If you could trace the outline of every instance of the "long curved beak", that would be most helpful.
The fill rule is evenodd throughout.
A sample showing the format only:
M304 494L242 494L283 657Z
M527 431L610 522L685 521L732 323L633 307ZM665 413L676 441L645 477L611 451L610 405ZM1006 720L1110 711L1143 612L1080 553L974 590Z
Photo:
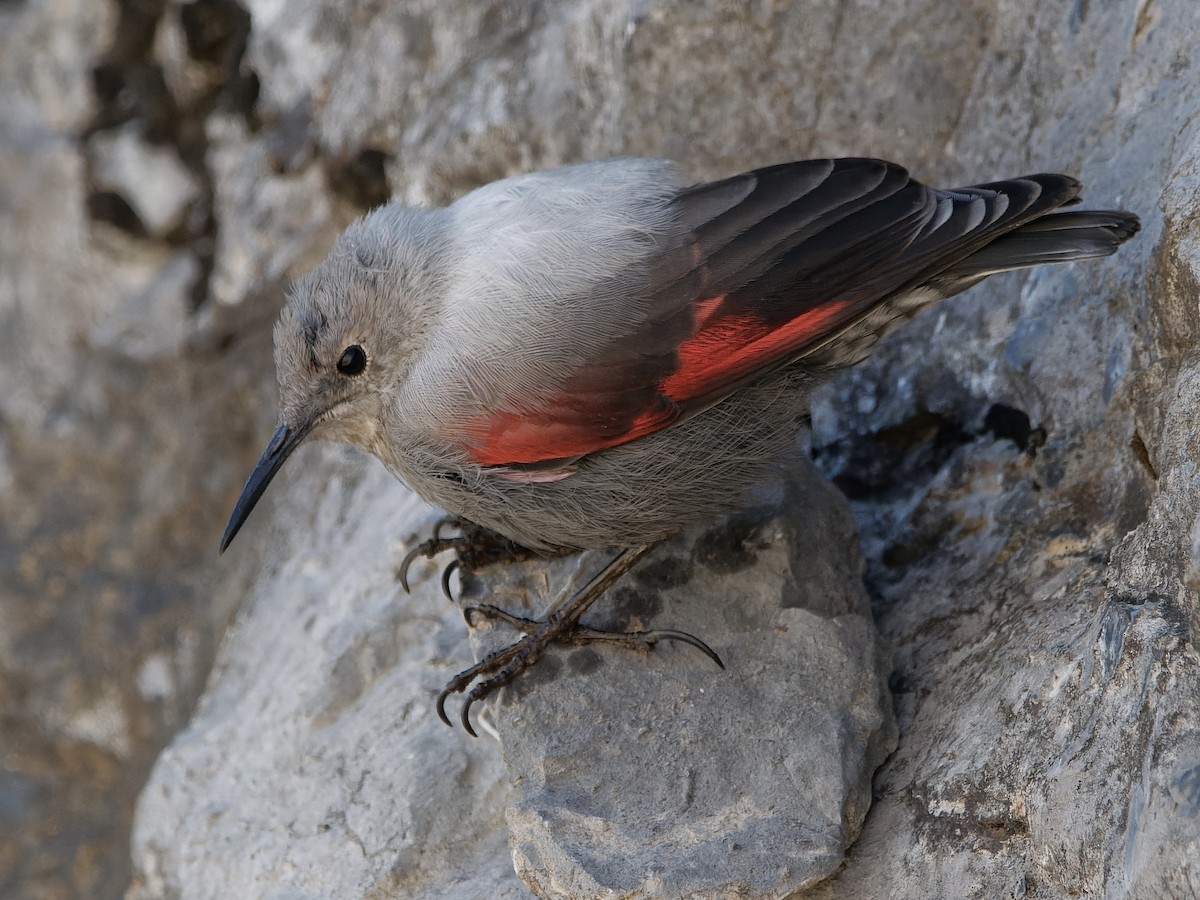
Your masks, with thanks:
M308 424L292 430L286 423L280 423L274 432L267 447L246 482L229 520L220 544L220 552L223 553L232 541L282 465L308 434L312 426Z

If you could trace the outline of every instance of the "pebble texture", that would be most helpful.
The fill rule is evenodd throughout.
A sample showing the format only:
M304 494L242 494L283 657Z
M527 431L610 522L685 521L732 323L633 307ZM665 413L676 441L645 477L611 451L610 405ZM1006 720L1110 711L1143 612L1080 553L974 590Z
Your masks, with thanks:
M888 897L1186 897L1200 895L1200 658L1200 527L1195 449L1200 405L1200 136L1199 9L1192 0L973 0L951 5L932 0L461 2L358 3L347 0L49 0L0 4L0 673L0 896L134 897L641 896L728 896L736 878L743 896ZM375 465L337 448L302 450L227 556L214 554L225 516L275 420L269 331L286 283L320 258L340 227L389 195L436 203L514 171L624 153L674 156L698 179L820 153L886 156L943 185L1051 169L1079 174L1089 202L1137 210L1145 229L1112 260L995 279L918 320L823 392L813 411L816 463L845 494L862 540L866 589L886 653L878 658L850 577L837 614L776 599L819 580L780 574L786 560L826 558L833 573L855 568L834 497L820 501L829 518L797 540L721 544L715 559L755 558L738 573L696 561L701 532L682 538L642 573L601 614L694 630L728 657L724 674L682 646L643 656L584 648L555 653L559 678L507 693L493 713L500 744L443 728L429 710L439 685L470 660L462 619L425 568L412 598L399 594L391 571L432 515ZM889 744L875 700L880 659L887 661L899 743L878 771L858 840L864 779ZM844 728L793 736L770 757L758 742L825 716ZM513 571L547 596L562 566ZM804 527L794 511L760 520L758 536ZM761 800L771 769L789 771L787 796ZM768 676L805 639L811 642L785 683ZM728 762L723 785L695 760L710 749ZM765 713L804 691L830 704ZM669 865L690 821L691 868ZM753 584L753 601L714 603Z

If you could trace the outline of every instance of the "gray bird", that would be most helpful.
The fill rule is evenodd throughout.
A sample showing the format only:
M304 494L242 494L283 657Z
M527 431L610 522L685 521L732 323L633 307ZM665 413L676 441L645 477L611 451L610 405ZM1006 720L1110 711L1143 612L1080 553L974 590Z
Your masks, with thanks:
M273 335L282 406L279 424L236 505L220 545L225 550L283 462L305 439L341 440L370 452L424 499L530 549L626 547L590 585L537 624L484 608L528 632L520 641L453 679L437 703L481 677L462 710L464 726L470 704L510 680L554 640L601 635L577 624L586 606L658 540L739 508L793 451L812 389L834 371L863 360L885 334L923 309L998 272L1109 255L1140 228L1136 215L1122 211L1057 211L1075 202L1082 185L1066 175L1041 174L950 190L925 187L897 165L874 159L818 159L775 166L688 187L674 163L626 157L509 178L477 189L444 209L413 209L389 202L346 229L325 261L297 283ZM666 637L704 644L681 632L657 631L631 637L648 645Z

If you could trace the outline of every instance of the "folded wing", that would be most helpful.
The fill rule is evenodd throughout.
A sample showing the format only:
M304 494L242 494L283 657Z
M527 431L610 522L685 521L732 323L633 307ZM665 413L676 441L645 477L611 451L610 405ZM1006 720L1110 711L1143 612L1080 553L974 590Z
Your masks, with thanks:
M875 313L889 303L904 317L999 270L1110 252L1130 233L1127 213L1069 213L1041 218L1074 199L1081 186L1066 175L1038 175L954 190L933 189L913 180L900 166L873 159L823 159L780 165L680 190L673 203L686 239L649 265L636 330L619 335L529 402L515 401L463 426L462 442L470 457L511 477L540 478L565 475L579 458L642 437L713 405L744 384L786 364L823 366L820 349ZM1095 237L1087 246L1062 248L1043 239L1044 234L1082 234L1092 226L1100 228L1105 250L1097 251ZM1091 220L1066 228L1070 216L1123 216L1127 233L1113 236L1116 219L1106 229Z

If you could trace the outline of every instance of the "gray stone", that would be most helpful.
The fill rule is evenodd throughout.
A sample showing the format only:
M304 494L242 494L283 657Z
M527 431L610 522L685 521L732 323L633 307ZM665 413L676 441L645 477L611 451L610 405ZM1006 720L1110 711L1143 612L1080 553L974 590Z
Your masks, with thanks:
M735 886L753 896L782 896L835 870L870 804L870 776L894 745L894 731L851 522L837 493L821 481L796 487L785 516L766 513L672 542L614 599L630 623L680 624L713 641L730 666L723 673L696 652L667 644L648 656L586 648L552 656L504 696L493 716L502 745L446 729L433 714L440 685L469 663L461 614L442 597L436 564L413 568L413 596L401 596L394 574L416 527L427 527L433 514L372 463L339 448L305 452L279 492L290 534L274 539L280 561L266 572L218 658L211 689L192 722L160 759L140 803L134 842L139 881L131 897L247 896L284 888L315 896L524 896L511 866L542 896L589 895L600 889L644 896L724 896ZM490 600L544 602L546 588L604 557L592 553L581 559L532 563L482 575ZM810 523L834 539L826 544L806 541L801 529ZM481 641L506 642L512 636L500 628L480 632ZM593 618L602 625L613 610L601 605Z
M250 327L229 337L224 354L192 352L192 294L203 273L201 246L170 246L140 238L92 215L86 133L113 113L93 88L130 60L115 50L118 5L94 0L0 4L0 419L0 755L0 897L121 897L132 877L129 842L134 803L160 750L189 717L211 665L215 639L255 575L253 557L217 571L213 536L254 449L240 442L230 420L249 422L268 401L267 391L218 392L213 385L269 383L269 337L260 326L258 344ZM128 79L118 101L138 100L153 83Z
M119 304L95 324L88 337L97 348L105 348L137 360L177 358L192 326L189 321L190 293L199 274L199 263L188 251L172 251L165 246L134 240L114 229L97 228L94 233L97 245L123 262L119 271L122 283L115 295L120 298Z
M702 637L725 659L726 671L685 645L664 642L644 657L598 645L551 652L497 701L494 722L518 796L506 815L517 873L541 896L700 897L781 897L826 878L838 868L870 804L872 774L896 744L885 660L876 645L853 526L840 494L811 475L792 485L779 512L763 509L665 543L588 614L589 624L623 630L675 626ZM558 592L566 574L595 572L611 554L588 553L555 566L533 562L472 584L466 604L485 599L531 616L518 602L550 592ZM512 642L512 630L501 625L477 630L477 657Z
M32 125L60 135L83 129L97 108L88 69L110 41L117 22L116 4L91 0L48 0L33 9L12 4L0 10L0 83L6 87L0 93L8 144L14 144L13 136L25 126Z
M237 116L216 114L208 119L209 166L214 178L216 215L226 226L218 231L215 266L210 285L212 299L219 305L238 305L248 298L279 290L285 282L316 264L350 215L336 216L337 200L332 195L318 166L310 166L300 172L277 174L269 172L269 150L262 141L251 141L245 123Z
M434 514L378 466L337 447L302 451L301 465L282 486L280 505L294 530L273 542L278 552L226 638L208 691L191 723L161 756L140 801L133 841L137 880L128 897L443 897L514 898L528 895L516 880L505 844L504 813L510 791L495 744L448 730L435 718L433 702L441 683L469 662L461 614L443 598L436 578L404 596L394 574L405 548L399 538Z
M180 224L190 205L198 199L200 188L173 148L153 146L146 142L137 125L133 124L102 132L93 137L89 144L93 180L99 188L117 193L126 201L151 236L164 236Z

